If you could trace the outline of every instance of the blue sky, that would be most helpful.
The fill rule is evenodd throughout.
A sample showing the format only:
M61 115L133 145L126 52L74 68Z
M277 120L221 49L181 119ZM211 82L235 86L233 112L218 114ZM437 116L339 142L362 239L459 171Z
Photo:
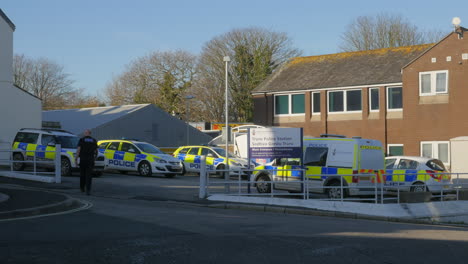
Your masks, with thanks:
M337 52L341 35L351 20L362 15L372 15L383 12L402 15L408 18L410 22L425 30L435 29L449 32L452 28L451 19L455 16L459 16L464 26L468 26L468 17L462 16L467 6L466 0L440 1L361 1L357 0L353 1L245 0L225 1L221 0L174 0L170 1L148 0L1 0L0 7L17 26L14 43L15 53L21 53L31 57L45 57L63 65L74 80L77 87L84 88L91 94L95 94L102 90L112 77L120 73L130 61L149 52L182 49L197 54L207 41L234 28L257 26L276 31L287 32L296 46L303 51L304 55L317 55Z

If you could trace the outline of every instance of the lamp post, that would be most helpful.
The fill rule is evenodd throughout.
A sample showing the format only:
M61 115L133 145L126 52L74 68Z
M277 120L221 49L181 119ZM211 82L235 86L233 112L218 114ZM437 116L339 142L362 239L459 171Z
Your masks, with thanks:
M226 165L225 169L227 170L224 175L225 175L225 181L228 181L230 176L229 169L229 130L228 109L228 64L230 61L230 57L228 56L224 56L223 60L225 63L225 123L226 135L225 139L226 139L225 145L226 159ZM228 193L229 191L229 185L227 182L225 185L225 192Z
M188 103L190 99L194 99L196 97L192 95L188 95L185 97L186 101L186 111L187 111L186 115L187 131L186 130L187 136L187 145L189 145L189 125L190 127L189 120L189 103Z

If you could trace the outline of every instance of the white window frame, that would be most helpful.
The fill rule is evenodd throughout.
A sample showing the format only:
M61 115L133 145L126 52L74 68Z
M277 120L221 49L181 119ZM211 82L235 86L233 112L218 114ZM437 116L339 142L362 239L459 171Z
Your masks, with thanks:
M292 95L298 95L303 94L304 96L304 101L305 99L305 93L291 93L287 94L275 94L274 97L274 107L273 112L274 110L274 116L304 116L305 114L305 101L304 104L304 113L299 113L293 114L292 111ZM287 95L288 97L288 113L286 114L276 114L276 97L279 96L284 96Z
M389 157L391 156L388 156L390 152L390 147L403 147L403 152L404 150L404 144L387 144L387 156Z
M327 91L327 113L330 114L334 114L353 113L362 113L363 102L362 97L362 89L348 89L346 90L339 90ZM347 108L347 92L350 91L361 91L361 110L352 111L348 111ZM330 93L334 93L332 92L343 92L343 107L344 109L345 110L341 111L330 112L330 108L329 106L330 102L329 97L330 99Z
M312 92L311 95L311 113L316 114L317 114L321 113L320 108L318 112L314 112L314 94L318 94L319 95L319 99L322 99L321 98L320 92ZM320 104L322 103L321 100L320 100Z
M422 96L431 96L439 94L447 94L449 89L449 85L448 81L449 79L449 74L448 70L438 70L440 71L435 71L419 72L419 95ZM446 74L446 78L445 87L446 87L445 91L441 92L437 92L436 90L437 76L438 73L444 73ZM431 86L430 92L428 93L422 93L422 75L427 75L425 74L430 74Z
M396 108L390 109L389 106L389 90L393 88L401 88L403 93L403 87L401 86L392 86L390 87L386 87L386 108L387 112L393 112L402 111L403 109L403 105L402 108ZM403 96L402 98L402 106L403 104ZM380 109L380 106L379 107Z
M445 166L446 165L450 165L450 159L451 161L450 154L450 141L421 141L420 144L420 156L423 156L423 144L431 144L432 146L432 158L439 159L438 146L440 144L447 144L448 146L448 151L447 156L448 162L443 162Z
M368 92L369 102L368 101L369 107L369 112L379 112L380 110L380 88L376 87L372 87L374 88L369 88ZM379 108L377 109L371 109L372 102L371 95L371 91L373 90L377 90L378 92L379 97L378 98L379 104Z

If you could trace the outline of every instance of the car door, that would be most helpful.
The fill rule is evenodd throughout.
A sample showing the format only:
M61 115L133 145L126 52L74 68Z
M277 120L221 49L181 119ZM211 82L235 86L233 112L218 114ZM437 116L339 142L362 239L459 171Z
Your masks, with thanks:
M122 142L121 146L120 147L120 151L123 152L123 159L121 163L120 162L120 166L122 170L131 171L136 171L137 169L137 165L135 161L136 159L136 155L141 153L140 152L137 148L137 147L130 143L126 142Z
M38 158L45 160L50 161L55 159L55 153L52 151L55 151L55 147L56 143L55 137L52 135L41 134L41 143L39 144L38 145L36 154Z
M187 153L184 160L184 164L187 171L194 172L199 172L200 170L200 157L202 157L198 154L200 153L200 148L198 147L192 147Z
M107 168L112 169L119 169L119 165L118 158L120 156L124 156L116 153L119 151L120 142L111 142L104 153L107 163Z
M207 170L214 171L216 167L216 166L221 160L218 155L213 151L210 149L205 147L201 149L201 156L206 156L206 160Z

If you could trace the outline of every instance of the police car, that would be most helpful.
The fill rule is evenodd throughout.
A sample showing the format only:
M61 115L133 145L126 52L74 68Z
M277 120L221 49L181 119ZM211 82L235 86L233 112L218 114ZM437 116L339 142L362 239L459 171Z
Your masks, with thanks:
M338 135L323 135L318 138L307 137L303 139L304 168L299 159L281 158L267 164L256 167L254 173L251 177L251 181L259 193L270 193L272 188L292 192L301 192L303 187L301 169L305 169L307 179L310 192L325 193L332 199L356 195L363 195L374 194L375 190L374 185L383 183L384 155L381 142L376 140L356 138L348 138ZM341 180L345 188L341 189ZM269 181L275 181L274 185Z
M27 160L31 161L35 159L37 161L51 161L55 160L56 143L61 145L61 169L62 175L67 176L71 175L73 169L78 169L78 166L75 162L75 157L77 146L79 139L77 136L67 131L58 129L44 129L22 128L16 135L12 147L13 152L12 155L13 161L23 161ZM104 155L98 155L95 162L95 175L100 175L104 167ZM26 166L33 166L29 163L15 162L13 164L13 169L19 171L24 170ZM37 163L36 167L42 167L50 170L54 165L46 163Z
M441 160L431 158L412 156L391 156L386 158L386 171L385 175L386 181L385 187L386 186L388 190L395 190L400 189L400 191L422 192L427 191L434 193L447 192L452 190L452 184L451 177Z
M173 177L178 174L182 174L182 165L180 161L170 155L163 152L158 148L151 144L134 140L102 140L98 142L99 152L103 153L105 157L105 169L119 170L121 173L136 172L143 176L150 176L154 174L162 174L168 177Z
M206 163L208 172L213 172L226 169L226 154L225 149L219 147L201 146L182 146L177 149L173 154L174 157L176 157L182 161L184 169L184 173L187 172L191 172L200 173L200 160L201 156L206 156ZM246 176L245 170L248 169L248 160L237 157L230 153L229 154L229 165L230 175L234 176L238 176L239 174L244 177ZM221 176L223 172L216 173ZM254 168L253 164L251 167Z

